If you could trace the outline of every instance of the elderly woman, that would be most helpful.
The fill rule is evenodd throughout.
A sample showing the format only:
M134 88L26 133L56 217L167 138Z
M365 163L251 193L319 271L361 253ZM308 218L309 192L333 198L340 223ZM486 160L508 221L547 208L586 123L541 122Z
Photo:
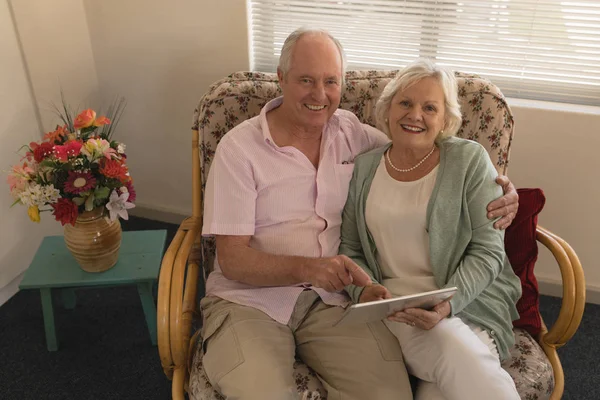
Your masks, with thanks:
M363 302L456 286L459 290L450 300L440 303L431 310L408 309L390 316L385 322L400 343L408 371L421 380L416 391L416 399L519 399L513 380L501 367L500 361L506 358L513 343L512 321L518 317L515 305L521 294L520 282L513 272L504 250L503 231L494 229L493 222L486 218L485 205L502 194L501 188L494 183L497 173L485 149L479 143L454 137L461 124L461 116L457 96L457 84L453 75L428 61L420 60L405 68L386 86L376 106L378 124L393 142L357 158L343 217L340 253L349 256L371 276L374 285L363 288L348 285L347 290L354 302Z

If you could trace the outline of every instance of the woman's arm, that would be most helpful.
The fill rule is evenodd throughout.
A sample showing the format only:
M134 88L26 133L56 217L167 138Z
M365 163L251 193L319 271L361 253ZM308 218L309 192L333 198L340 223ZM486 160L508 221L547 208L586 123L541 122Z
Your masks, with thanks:
M478 156L471 165L467 173L466 190L466 202L471 223L472 235L462 259L447 283L447 287L458 286L459 292L450 300L451 310L451 315L458 313L478 296L482 292L493 283L504 267L505 256L504 245L504 231L494 229L494 222L487 218L485 206L492 200L499 197L502 193L502 188L495 183L497 173L487 153L483 148L479 148Z

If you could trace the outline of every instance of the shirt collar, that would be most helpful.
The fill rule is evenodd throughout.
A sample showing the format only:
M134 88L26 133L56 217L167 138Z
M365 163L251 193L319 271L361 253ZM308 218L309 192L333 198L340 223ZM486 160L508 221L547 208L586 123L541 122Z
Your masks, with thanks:
M259 121L263 136L265 141L276 146L273 140L268 126L267 117L268 112L280 106L283 102L283 95L268 102L261 110L259 117ZM329 120L323 130L323 136L321 140L327 142L329 141L338 134L340 126L340 122L337 110Z

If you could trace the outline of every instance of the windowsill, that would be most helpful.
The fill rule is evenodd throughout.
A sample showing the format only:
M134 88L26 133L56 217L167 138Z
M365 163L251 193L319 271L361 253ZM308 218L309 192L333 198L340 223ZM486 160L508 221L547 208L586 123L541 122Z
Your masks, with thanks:
M507 98L507 101L510 107L514 107L536 109L572 113L579 113L589 115L600 115L600 107L595 106L571 104L566 103L552 102L535 100L512 98Z

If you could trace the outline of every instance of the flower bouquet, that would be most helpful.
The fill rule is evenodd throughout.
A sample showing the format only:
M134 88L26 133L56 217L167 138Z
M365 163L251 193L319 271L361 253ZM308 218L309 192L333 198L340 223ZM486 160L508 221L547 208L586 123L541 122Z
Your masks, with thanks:
M31 221L40 222L40 212L50 212L65 228L65 240L67 247L84 270L94 272L106 270L116 263L121 240L121 228L117 218L128 219L127 210L133 207L136 195L126 162L125 145L112 139L112 134L124 108L124 100L119 100L108 109L107 116L98 116L94 110L86 109L74 117L63 100L63 110L57 110L63 124L56 127L54 131L46 133L43 140L23 146L24 154L20 164L12 167L8 175L8 183L16 204L26 205Z
M35 222L40 222L40 212L49 211L63 225L68 224L75 225L78 216L85 211L91 211L97 207L105 206L113 220L119 216L128 220L127 209L133 208L136 195L126 163L125 145L112 139L113 126L111 119L105 116L99 116L91 109L84 110L73 119L65 105L64 111L59 114L64 124L56 127L54 131L46 133L42 141L23 146L26 151L21 164L13 166L8 175L8 183L16 204L27 205L30 219ZM118 120L122 112L124 103L120 101L108 110Z

